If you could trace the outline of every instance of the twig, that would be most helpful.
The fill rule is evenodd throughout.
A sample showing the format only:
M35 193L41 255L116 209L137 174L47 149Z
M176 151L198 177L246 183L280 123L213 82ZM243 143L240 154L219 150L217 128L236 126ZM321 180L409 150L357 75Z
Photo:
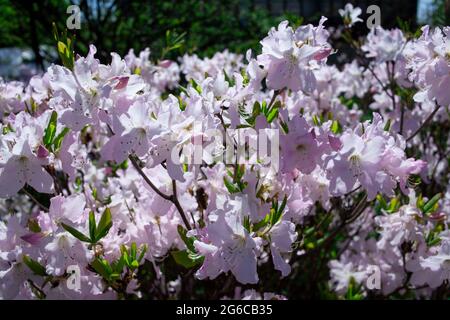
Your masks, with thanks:
M151 181L146 175L140 167L135 158L131 155L130 154L129 158L132 163L134 167L143 178L146 182L158 195L167 200L171 201L171 196L165 194L158 189Z
M180 203L178 199L177 194L176 181L174 180L172 180L172 186L173 194L171 198L171 200L174 204L178 210L187 229L190 230L192 229L189 222L188 221Z
M25 188L26 187L22 188L22 190L27 196L31 198L32 201L33 199L33 203L34 201L42 210L47 211L49 210L49 208L43 204L38 201L32 194L25 189Z
M401 103L401 107L400 122L399 134L401 135L403 134L404 120L404 114L405 108L404 110L404 105L405 104Z
M418 134L432 119L436 113L440 108L441 106L436 103L436 107L426 119L422 124L411 136L406 139L406 142L408 142Z
M160 196L164 199L172 202L178 210L185 225L188 230L192 229L187 219L183 209L179 201L177 196L176 185L176 181L172 179L172 189L173 193L172 195L168 195L160 191L151 181L143 171L133 155L130 155L129 158L134 167L142 177L149 186Z
M267 109L271 109L269 108L274 104L276 97L283 91L281 90L275 90L273 95L267 107Z
M343 219L342 221L336 229L322 242L320 246L318 246L313 250L311 251L316 251L317 249L327 247L331 242L347 224L353 222L364 210L367 206L368 205L367 198L367 194L364 194L364 195L361 199L354 207L351 213L348 217L350 218L348 219Z

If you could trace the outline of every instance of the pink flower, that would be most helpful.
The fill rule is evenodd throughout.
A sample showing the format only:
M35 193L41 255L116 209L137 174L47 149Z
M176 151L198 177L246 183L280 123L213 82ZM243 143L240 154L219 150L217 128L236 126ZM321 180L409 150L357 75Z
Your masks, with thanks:
M36 191L44 193L53 193L53 178L44 169L41 165L42 164L36 155L32 152L27 139L23 138L17 142L12 150L11 155L4 166L0 174L0 196L3 197L14 196L22 188L27 184L34 188Z
M303 90L311 93L315 86L315 78L308 63L313 60L323 60L330 54L331 49L326 42L327 34L323 29L322 25L326 19L322 18L318 27L313 27L312 25L302 26L295 31L289 26L287 21L284 21L279 24L278 29L272 28L268 36L261 41L262 47L262 54L257 57L258 62L267 70L267 84L269 88L277 90L288 88L294 91Z
M368 199L373 199L376 195L377 191L383 188L386 181L390 184L390 177L380 172L380 163L385 146L385 140L381 137L376 137L370 140L365 140L354 132L343 133L341 139L343 146L339 152L334 152L332 156L328 157L327 168L330 180L330 192L335 195L341 195L351 191L356 187L358 181L368 193Z
M437 254L421 259L420 264L422 267L431 271L426 279L426 283L428 283L431 288L436 288L440 286L445 280L450 280L450 242L444 240L438 249Z
M275 269L281 272L283 277L287 276L291 271L291 267L285 258L282 257L282 253L288 253L292 251L292 245L297 238L297 234L295 230L295 224L289 221L281 221L273 227L270 233L270 248Z
M283 172L288 172L296 168L304 173L311 173L314 169L320 159L322 153L320 151L319 144L315 136L314 129L311 128L303 117L297 116L290 121L290 127L289 131L286 135L282 135L280 141L281 145L282 163L282 168Z
M235 277L237 281L244 284L249 283L258 283L258 277L256 267L256 243L244 228L239 218L236 214L229 214L219 211L217 216L217 220L209 225L205 232L207 235L204 244L198 241L194 244L200 252L205 255L205 260L201 269L197 272L197 276L201 279L207 277L213 278L218 275L217 268L219 265L222 272L231 271Z
M406 41L401 30L397 29L390 30L386 30L380 27L372 29L368 35L366 43L360 48L367 53L367 57L371 58L375 58L376 62L395 61L402 50Z
M118 125L113 128L118 131L104 146L102 150L103 157L107 160L113 160L121 164L128 156L131 153L141 156L145 155L148 151L150 147L149 140L154 132L152 126L152 122L150 118L150 112L149 105L141 101L137 101L128 109L127 113L120 115Z

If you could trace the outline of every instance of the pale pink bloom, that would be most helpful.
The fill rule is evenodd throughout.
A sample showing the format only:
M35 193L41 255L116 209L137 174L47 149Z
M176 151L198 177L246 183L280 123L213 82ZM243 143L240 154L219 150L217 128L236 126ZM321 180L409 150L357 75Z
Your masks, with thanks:
M405 43L405 39L401 30L399 29L386 30L380 27L372 28L372 29L368 35L366 43L360 48L364 51L367 52L366 56L370 58L375 58L375 61L380 62L395 61L401 53Z
M303 90L311 93L315 86L315 78L309 64L313 60L319 61L324 59L331 53L331 49L326 42L327 34L322 25L326 19L322 18L317 28L310 25L300 27L295 31L289 26L287 21L284 21L279 24L278 29L272 28L268 36L261 41L262 47L262 54L257 57L258 62L267 70L267 84L269 88L277 90L285 88L288 88L294 91Z
M0 196L3 197L13 196L19 192L19 190L27 184L34 188L36 191L44 193L52 193L53 189L53 180L49 173L42 167L42 163L32 151L26 138L18 141L12 150L11 155L5 164L0 174Z
M282 158L282 168L283 172L291 171L296 168L303 173L309 174L313 171L321 157L322 153L319 147L319 143L314 133L314 129L309 125L303 117L297 116L290 121L290 128L288 133L280 137L281 152Z

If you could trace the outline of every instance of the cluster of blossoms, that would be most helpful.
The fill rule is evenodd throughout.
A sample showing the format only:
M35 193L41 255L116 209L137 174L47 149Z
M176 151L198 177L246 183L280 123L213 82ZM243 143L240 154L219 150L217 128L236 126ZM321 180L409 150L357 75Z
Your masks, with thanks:
M242 56L225 51L206 59L185 55L177 61L153 61L149 48L136 55L132 50L123 58L113 52L108 66L95 59L96 48L91 45L87 56L74 58L72 66L51 65L44 74L33 77L28 84L0 80L0 298L103 299L136 297L153 298L180 297L186 289L209 279L217 282L213 298L274 299L294 298L287 287L266 287L266 280L295 278L303 264L315 258L321 249L330 289L339 297L358 290L359 296L412 294L416 297L430 297L445 291L450 280L450 200L449 175L450 28L423 28L420 38L410 38L400 30L372 29L362 46L354 49L359 58L340 67L326 63L333 51L324 16L317 26L305 25L294 29L284 20L261 41L262 54ZM349 33L353 24L359 22L360 9L347 6L341 12ZM271 156L260 152L263 132L270 139ZM367 277L379 274L375 287L367 286Z

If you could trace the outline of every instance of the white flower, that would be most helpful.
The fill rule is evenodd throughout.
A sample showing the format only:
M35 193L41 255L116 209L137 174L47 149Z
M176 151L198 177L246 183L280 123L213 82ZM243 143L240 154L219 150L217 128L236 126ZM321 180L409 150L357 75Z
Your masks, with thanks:
M363 20L359 18L359 16L362 12L361 8L357 7L353 7L352 3L347 3L344 8L345 9L340 9L338 10L339 14L343 17L344 21L344 23L350 27L354 24L358 22L362 22Z

